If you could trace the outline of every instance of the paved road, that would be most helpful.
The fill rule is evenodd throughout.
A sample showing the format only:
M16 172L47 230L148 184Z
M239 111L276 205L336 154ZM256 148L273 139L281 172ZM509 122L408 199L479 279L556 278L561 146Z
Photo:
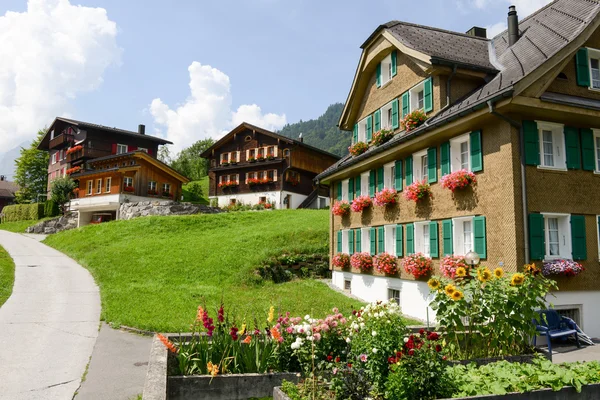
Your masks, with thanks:
M63 254L40 243L36 239L0 230L0 246L4 247L15 261L15 283L11 297L0 309L0 399L21 400L71 400L79 385L98 335L100 311L100 300L98 288L88 271Z

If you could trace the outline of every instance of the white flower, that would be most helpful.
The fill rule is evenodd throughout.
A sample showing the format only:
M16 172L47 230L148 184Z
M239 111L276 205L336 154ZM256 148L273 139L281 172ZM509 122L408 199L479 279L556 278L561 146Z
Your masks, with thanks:
M296 342L294 342L291 344L291 348L294 350L299 349L300 347L300 343Z
M404 343L407 343L409 340L406 336L404 339Z
M348 336L346 339L347 344L348 343L352 342L351 341L351 340Z
M365 327L365 323L363 321L362 323L361 321L360 326L361 329Z
M310 315L306 314L308 315L305 315L304 319L306 320L310 320Z
M376 354L378 350L376 349L378 348L373 348L372 351L375 355Z
M314 337L312 336L308 336L306 339L310 341L314 341Z
M374 329L372 332L372 336L374 337L377 336L377 333Z

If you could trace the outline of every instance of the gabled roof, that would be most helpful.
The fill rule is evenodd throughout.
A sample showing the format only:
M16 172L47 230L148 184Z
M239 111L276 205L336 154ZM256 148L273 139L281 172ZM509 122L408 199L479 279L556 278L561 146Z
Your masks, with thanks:
M2 180L0 180L0 198L14 198L14 194L19 190L19 186L15 183L10 181Z
M210 159L212 150L219 148L232 139L235 134L243 132L245 130L252 130L260 133L280 140L289 144L297 145L320 153L333 158L337 160L341 157L310 145L270 131L245 122L243 122L216 142L202 153L201 157Z
M115 133L123 135L157 142L162 145L167 144L174 144L171 142L161 138L139 133L135 131L131 131L87 122L60 117L56 117L48 129L46 134L38 146L38 149L43 150L48 148L49 144L49 137L48 133L52 130L54 126L58 121L73 125L84 129L88 128L108 132Z

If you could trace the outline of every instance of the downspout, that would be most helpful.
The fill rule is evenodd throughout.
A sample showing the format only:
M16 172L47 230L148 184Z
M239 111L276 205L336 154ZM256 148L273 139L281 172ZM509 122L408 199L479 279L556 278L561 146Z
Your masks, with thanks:
M521 157L520 156L521 166L521 183L523 224L524 238L524 255L525 263L529 264L530 260L529 253L529 249L530 245L529 240L528 216L526 174L525 151L524 133L522 124L496 111L494 107L494 102L490 100L487 102L490 114L491 114L503 120L519 130L519 137Z

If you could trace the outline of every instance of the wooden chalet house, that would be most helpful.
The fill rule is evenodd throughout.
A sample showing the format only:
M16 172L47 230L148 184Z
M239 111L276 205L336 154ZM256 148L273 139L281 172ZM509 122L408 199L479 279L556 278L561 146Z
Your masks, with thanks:
M426 279L416 279L401 268L400 258L419 252L432 259L433 274L442 274L441 264L445 257L460 257L471 251L478 253L484 265L492 269L501 266L509 273L521 272L525 264L534 262L557 280L560 289L549 300L560 312L570 315L590 336L600 337L600 319L596 310L600 294L600 0L556 0L519 22L514 6L509 11L507 30L489 40L483 28L473 28L466 34L394 20L378 27L362 46L362 55L338 126L344 130L354 130L354 142L372 142L366 152L345 157L317 177L317 182L331 186L331 201L351 201L359 196L372 196L386 188L397 192L398 204L386 207L375 206L343 217L331 215L331 254L365 252L375 255L385 252L397 257L400 272L390 275L374 272L363 273L354 269L333 271L333 284L367 301L396 299L405 314L424 320L435 316L429 307ZM405 193L413 194L417 181L429 185L432 197L415 203ZM453 178L472 172L477 182L452 191ZM574 276L560 266L581 264L586 270ZM388 141L376 142L383 128L394 134ZM415 120L424 114L427 121Z
M79 226L94 222L100 222L119 218L119 207L124 201L177 200L181 197L182 186L188 179L157 159L158 146L172 143L164 139L146 135L144 125L139 125L137 132L125 130L58 117L54 120L37 149L49 151L50 155L48 170L48 191L54 179L68 175L78 182L77 198L71 201L70 209L79 213Z
M19 186L15 183L7 180L5 175L0 175L0 214L4 206L13 204L15 199L15 193L19 190Z
M291 139L247 123L242 123L204 152L201 156L209 160L209 198L221 207L239 203L250 205L262 203L270 203L276 208L294 209L299 208L322 208L329 205L328 192L327 188L313 186L313 178L340 159L337 156L306 144L301 141Z

